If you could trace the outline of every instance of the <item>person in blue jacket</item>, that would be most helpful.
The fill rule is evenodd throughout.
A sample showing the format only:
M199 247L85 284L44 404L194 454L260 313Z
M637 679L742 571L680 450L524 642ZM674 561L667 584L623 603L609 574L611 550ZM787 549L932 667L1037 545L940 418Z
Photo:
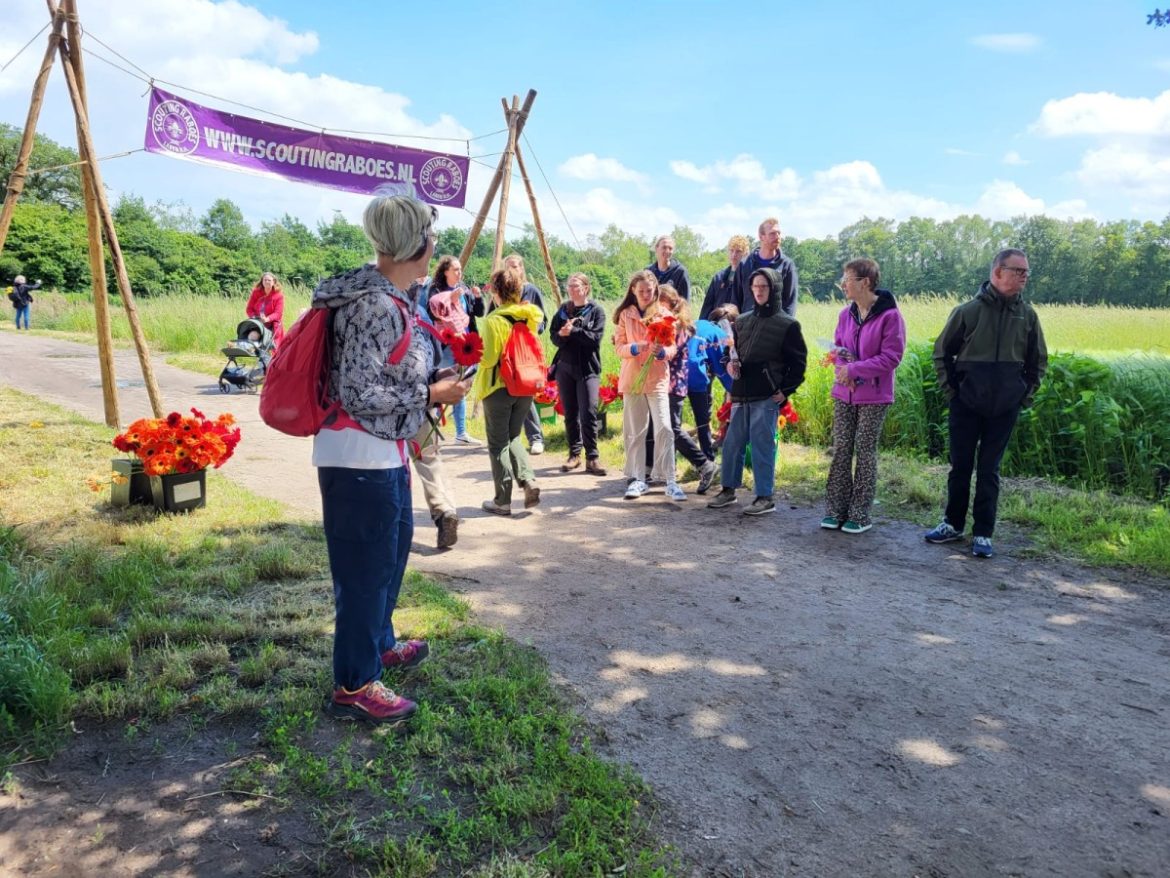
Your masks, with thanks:
M659 286L668 285L672 286L684 300L689 301L690 295L690 283L687 269L678 260L673 258L673 253L676 247L674 239L669 235L661 235L656 240L654 244L655 261L648 265L646 270L653 272L658 282Z
M715 274L710 281L699 312L699 320L707 320L713 310L734 301L736 291L735 282L736 270L751 249L749 240L741 234L730 237L727 248L729 265Z
M694 334L688 339L688 398L695 421L700 448L708 461L715 461L715 449L712 441L710 428L711 412L711 385L713 377L727 375L723 360L729 337L718 325L708 320L699 319L694 326ZM710 486L715 474L715 469L711 467L711 479L701 479L697 492L703 495Z
M798 292L798 274L794 262L780 251L783 238L779 220L773 216L763 220L758 229L760 246L739 264L735 273L735 290L730 302L736 306L742 315L755 306L751 288L751 277L759 270L765 268L775 270L780 277L779 306L789 317L795 318Z
M30 308L33 298L30 291L40 289L42 285L39 280L31 284L27 283L26 276L18 275L14 278L13 288L8 297L16 310L15 323L17 330L21 329L22 320L25 330L29 330L29 320Z

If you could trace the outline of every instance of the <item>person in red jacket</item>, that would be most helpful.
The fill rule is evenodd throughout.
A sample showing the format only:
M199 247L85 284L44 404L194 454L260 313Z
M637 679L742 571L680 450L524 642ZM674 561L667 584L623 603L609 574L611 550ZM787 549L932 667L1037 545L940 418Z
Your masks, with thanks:
M284 335L283 317L284 299L282 287L273 274L265 271L260 281L253 290L246 307L246 316L260 320L272 331L274 347L278 347Z

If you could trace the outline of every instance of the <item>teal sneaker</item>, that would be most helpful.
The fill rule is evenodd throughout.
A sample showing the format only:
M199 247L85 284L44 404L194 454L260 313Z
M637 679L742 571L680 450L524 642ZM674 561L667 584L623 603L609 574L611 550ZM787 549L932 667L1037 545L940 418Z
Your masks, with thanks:
M852 534L860 534L865 532L872 528L872 524L860 524L852 520L848 520L841 526L841 530L845 533Z
M834 516L825 516L820 523L820 528L831 530L839 530L842 526L842 521Z

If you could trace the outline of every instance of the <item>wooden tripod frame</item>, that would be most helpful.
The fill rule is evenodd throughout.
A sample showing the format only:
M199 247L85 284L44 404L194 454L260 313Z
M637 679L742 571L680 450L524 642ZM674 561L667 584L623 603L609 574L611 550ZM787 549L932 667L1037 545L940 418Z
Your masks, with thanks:
M60 58L75 116L81 165L82 186L86 210L89 252L106 425L116 428L120 426L113 358L113 346L107 295L102 236L104 231L115 273L118 287L130 326L153 414L161 418L165 412L154 374L148 346L139 321L136 305L103 183L89 124L81 46L81 30L74 0L45 0L53 23L41 67L35 80L17 161L9 180L0 219L0 248L2 252L18 199L23 190L45 89L55 56Z

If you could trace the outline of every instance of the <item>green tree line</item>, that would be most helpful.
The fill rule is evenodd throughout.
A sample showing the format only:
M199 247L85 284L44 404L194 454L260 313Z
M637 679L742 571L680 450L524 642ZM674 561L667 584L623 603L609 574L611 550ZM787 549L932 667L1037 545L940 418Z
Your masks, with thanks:
M845 261L865 255L881 265L883 284L902 296L971 292L985 278L994 252L1008 245L1025 249L1034 270L1028 296L1038 302L1170 307L1170 214L1162 222L1065 220L1036 215L997 222L972 214L949 220L864 218L829 238L785 239L784 250L797 263L802 297L828 300ZM319 279L361 264L371 256L361 229L339 214L312 229L290 214L254 229L231 199L219 198L199 217L183 204L148 203L138 196L123 196L114 207L115 221L133 288L145 296L175 290L237 295L253 286L263 271L272 271L286 283L313 284ZM84 290L90 283L78 169L59 167L77 161L77 152L38 135L30 168L57 168L30 176L0 258L0 282L8 283L18 272L65 290ZM578 247L552 236L548 243L559 281L580 270L591 277L596 294L610 299L622 295L630 274L650 263L652 238L629 234L613 224ZM670 229L676 241L676 255L687 267L698 297L712 275L727 264L722 241L708 242L687 226ZM536 232L530 225L507 240L506 251L524 255L532 282L547 287ZM492 240L481 236L464 270L468 280L484 283L491 272ZM0 180L7 180L15 160L21 130L0 124ZM469 230L449 227L440 232L435 253L461 253Z

